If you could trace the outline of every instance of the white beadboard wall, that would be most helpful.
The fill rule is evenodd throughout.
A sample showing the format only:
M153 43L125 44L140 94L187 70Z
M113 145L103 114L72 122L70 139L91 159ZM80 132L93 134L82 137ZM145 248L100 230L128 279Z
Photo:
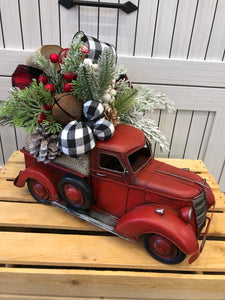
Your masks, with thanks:
M171 150L167 153L161 153L157 145L153 145L155 156L162 156L176 158L202 159L209 170L220 184L221 190L225 192L225 64L224 60L225 52L225 0L132 0L138 6L138 10L128 15L121 10L115 9L75 6L69 10L59 5L57 0L0 0L0 101L4 101L7 97L7 92L11 85L11 75L18 64L23 64L30 53L45 44L56 44L67 47L75 33L80 30L116 46L118 55L118 63L124 64L128 70L128 74L133 83L147 85L157 91L163 92L174 101L178 111L172 115L159 110L149 116L156 121L161 130L167 138ZM0 128L0 167L4 164L14 150L22 147L24 143L24 129L6 128ZM106 2L123 3L127 0L102 0Z

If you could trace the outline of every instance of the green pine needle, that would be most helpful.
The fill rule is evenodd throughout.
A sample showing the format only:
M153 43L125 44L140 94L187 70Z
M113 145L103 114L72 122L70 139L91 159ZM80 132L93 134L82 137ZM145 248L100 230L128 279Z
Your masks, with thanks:
M132 88L134 89L130 89L124 90L124 92L119 94L118 97L117 96L113 105L113 108L116 108L118 113L118 116L121 116L127 112L133 105L135 101L137 95L139 91L137 88Z

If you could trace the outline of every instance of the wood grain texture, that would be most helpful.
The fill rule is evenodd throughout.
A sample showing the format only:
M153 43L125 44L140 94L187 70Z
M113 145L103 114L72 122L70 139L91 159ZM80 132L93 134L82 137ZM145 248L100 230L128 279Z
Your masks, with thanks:
M89 270L78 270L32 269L16 269L2 268L0 271L1 280L0 284L2 293L6 293L10 288L13 281L14 283L14 293L25 295L32 295L56 297L75 297L87 299L103 298L116 299L191 299L224 299L224 287L225 277L217 275L178 274L168 274L145 272L107 271ZM29 280L29 289L26 287Z

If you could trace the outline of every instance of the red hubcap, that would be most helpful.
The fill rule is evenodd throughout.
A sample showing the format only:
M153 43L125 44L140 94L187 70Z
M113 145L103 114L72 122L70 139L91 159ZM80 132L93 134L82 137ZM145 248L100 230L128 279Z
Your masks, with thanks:
M33 192L36 197L42 200L47 200L49 197L47 190L45 188L40 182L33 179L32 178L31 184L31 188Z
M70 184L66 184L64 187L64 192L66 196L67 199L77 205L82 205L84 202L83 196L79 189L77 189L74 185Z
M176 257L178 253L177 248L174 244L165 238L161 236L157 235L151 235L149 239L149 244L150 248L155 254L164 258L171 259L175 258Z

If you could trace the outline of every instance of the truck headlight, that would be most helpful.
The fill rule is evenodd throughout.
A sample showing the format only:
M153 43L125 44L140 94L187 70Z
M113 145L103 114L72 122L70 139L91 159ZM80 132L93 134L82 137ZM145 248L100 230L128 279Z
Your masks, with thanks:
M180 208L179 214L182 219L187 223L189 223L191 219L192 211L192 207L185 207L181 209Z

